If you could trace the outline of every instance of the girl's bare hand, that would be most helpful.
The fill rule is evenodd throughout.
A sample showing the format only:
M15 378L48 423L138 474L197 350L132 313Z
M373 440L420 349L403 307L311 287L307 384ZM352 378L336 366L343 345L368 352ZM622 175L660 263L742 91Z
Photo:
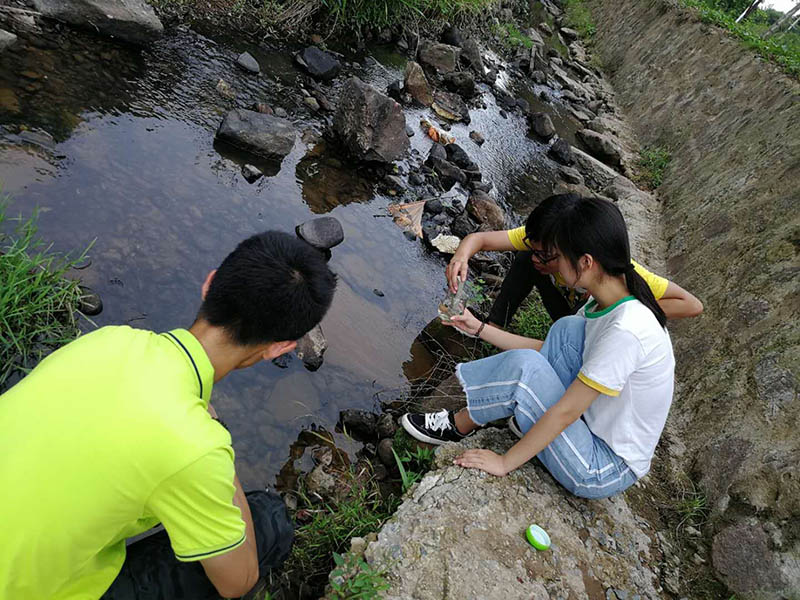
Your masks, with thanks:
M479 469L493 475L500 476L504 476L508 474L509 470L505 465L504 456L499 455L490 450L484 449L472 449L464 452L454 460L454 464L466 468L470 468Z
M463 314L451 317L449 323L445 323L473 336L477 335L477 331L481 325L481 321L476 318L468 309L465 309Z

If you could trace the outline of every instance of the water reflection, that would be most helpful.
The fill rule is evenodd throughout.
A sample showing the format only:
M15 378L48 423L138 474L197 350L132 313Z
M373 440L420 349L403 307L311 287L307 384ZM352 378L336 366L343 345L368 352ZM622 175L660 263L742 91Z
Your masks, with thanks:
M302 197L312 212L319 214L327 213L336 207L354 202L367 202L373 198L373 184L359 175L356 166L328 153L326 142L318 142L297 165L296 176L302 188Z

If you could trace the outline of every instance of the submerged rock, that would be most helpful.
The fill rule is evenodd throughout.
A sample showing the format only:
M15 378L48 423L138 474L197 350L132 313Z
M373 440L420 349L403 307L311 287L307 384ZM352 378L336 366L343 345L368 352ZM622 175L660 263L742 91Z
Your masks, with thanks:
M79 288L81 293L78 304L78 310L86 316L94 316L100 314L103 309L103 302L99 295L88 287L80 286Z
M433 98L429 84L421 66L417 63L413 61L409 61L406 66L404 74L404 88L411 96L415 101L424 106L430 106L433 102Z
M480 132L476 131L471 131L469 134L470 139L472 139L478 146L482 146L485 142L485 138Z
M34 7L44 16L107 35L135 44L145 45L163 36L163 25L157 17L152 7L143 0L127 0L123 2L119 0L33 0Z
M481 224L483 230L501 230L505 228L505 215L501 207L485 192L476 190L471 194L467 203L467 211L471 217Z
M242 68L252 73L256 74L260 73L260 66L257 60L248 52L244 52L238 56L237 60L237 64Z
M256 112L243 109L234 109L225 116L216 133L216 139L226 142L240 149L269 159L282 160L293 148L296 137L296 130L289 121L276 116Z
M434 102L431 106L439 116L452 121L461 121L469 125L470 119L469 111L464 101L459 95L450 92L440 91L434 92Z
M425 42L420 45L418 52L418 58L420 63L429 67L441 74L445 74L453 71L456 69L459 56L461 52L460 48L446 44L429 42Z
M295 56L295 61L314 78L325 81L329 81L335 78L339 73L341 69L341 64L333 55L314 46L309 46Z
M410 145L406 130L405 117L399 104L356 77L352 77L345 83L334 119L333 129L353 156L359 159L371 161L390 162L400 158L405 154Z
M297 236L311 245L320 250L328 250L340 244L344 239L344 234L342 226L339 220L331 216L324 216L307 221L297 226L295 230Z
M374 441L378 434L378 414L369 411L353 409L347 409L340 412L339 421L344 431L349 435L363 441Z
M247 164L243 166L241 171L243 176L248 183L253 183L259 179L263 176L263 172L259 169L253 165Z

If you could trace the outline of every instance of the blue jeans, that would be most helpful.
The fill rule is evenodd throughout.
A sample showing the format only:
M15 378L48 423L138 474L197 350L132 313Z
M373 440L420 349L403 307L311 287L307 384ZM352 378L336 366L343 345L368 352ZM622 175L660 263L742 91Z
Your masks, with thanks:
M480 425L514 415L523 433L527 432L544 413L561 399L566 389L576 378L582 364L585 329L585 319L579 316L568 316L560 319L553 325L540 352L532 350L513 350L480 360L459 364L456 371L466 394L469 414L473 421ZM603 498L622 492L636 481L636 477L627 465L604 441L593 434L584 420L580 418L570 425L536 456L559 483L576 496L588 498Z

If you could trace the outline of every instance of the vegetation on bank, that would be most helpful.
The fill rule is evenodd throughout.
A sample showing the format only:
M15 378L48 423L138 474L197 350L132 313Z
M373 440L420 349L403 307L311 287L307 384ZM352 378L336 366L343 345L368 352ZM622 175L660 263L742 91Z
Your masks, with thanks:
M728 0L682 0L684 5L696 9L703 22L719 26L727 30L742 41L747 47L753 49L762 56L780 65L787 73L800 78L800 31L795 30L783 33L778 33L766 38L761 37L782 13L772 10L756 10L751 16L739 23L735 22L741 12L742 2Z
M590 43L597 30L596 26L593 21L591 13L584 0L564 0L564 9L566 21L569 26L577 31L584 42Z
M533 41L526 35L521 32L514 23L506 23L493 26L492 31L497 37L506 49L511 50L521 47L530 49L533 45Z
M424 30L429 26L435 27L445 21L462 24L478 20L476 19L500 0L252 0L220 0L210 3L200 0L148 0L163 17L192 21L227 22L243 31L277 33L304 33L318 31L324 38L339 33L353 33L360 36L370 31L399 27L408 27L415 31Z
M640 157L637 162L638 172L636 182L646 184L650 189L654 189L660 186L663 181L664 174L670 162L671 158L669 151L664 148L658 147L644 148L640 153Z
M55 252L37 236L36 214L28 219L7 216L8 204L0 199L0 393L6 387L10 378L24 375L48 353L78 336L79 329L75 319L81 296L78 282L65 278L66 272L84 259L86 251L74 257Z
M516 334L540 340L544 340L552 324L552 321L549 315L537 293L532 293L515 314L511 324L511 331Z

